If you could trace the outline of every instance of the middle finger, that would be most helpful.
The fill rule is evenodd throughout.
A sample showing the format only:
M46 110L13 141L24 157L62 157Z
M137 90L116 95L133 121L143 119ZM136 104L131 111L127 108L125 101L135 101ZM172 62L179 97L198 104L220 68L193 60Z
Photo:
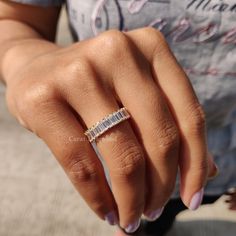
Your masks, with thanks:
M146 204L144 213L150 220L154 220L159 217L174 188L178 168L179 146L179 139L178 130L176 125L163 96L160 90L154 81L151 74L147 60L140 54L135 56L140 60L132 60L132 55L131 54L127 56L127 61L116 66L116 73L113 73L115 90L125 107L127 107L133 118L132 120L132 124L140 142L145 150L146 157Z

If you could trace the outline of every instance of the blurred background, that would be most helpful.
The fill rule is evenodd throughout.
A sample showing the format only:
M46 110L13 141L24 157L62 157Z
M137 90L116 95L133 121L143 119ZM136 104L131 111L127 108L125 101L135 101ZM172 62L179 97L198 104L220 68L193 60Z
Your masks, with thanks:
M114 235L115 229L98 219L90 210L78 194L74 189L57 162L43 142L34 135L20 126L8 112L5 103L5 87L0 83L0 193L0 236L107 236ZM176 222L167 236L236 236L236 213L227 209L227 205L223 202L228 197L224 196L214 204L202 206L197 212L183 211L177 218ZM72 41L68 28L67 20L65 11L63 10L58 30L57 42L62 45L70 44Z

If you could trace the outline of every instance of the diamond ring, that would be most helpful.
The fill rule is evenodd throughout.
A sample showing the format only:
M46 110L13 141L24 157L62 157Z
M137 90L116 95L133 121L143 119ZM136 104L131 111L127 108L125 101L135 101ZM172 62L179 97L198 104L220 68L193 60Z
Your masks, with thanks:
M130 118L130 115L125 107L124 107L120 109L119 110L108 115L100 121L95 124L84 133L88 138L89 141L92 142L94 141L100 136L108 130L113 127L126 120Z

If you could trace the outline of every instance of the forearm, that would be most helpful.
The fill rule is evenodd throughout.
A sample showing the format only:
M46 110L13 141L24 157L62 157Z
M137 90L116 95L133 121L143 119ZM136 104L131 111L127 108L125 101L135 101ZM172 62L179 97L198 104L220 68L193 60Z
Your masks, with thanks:
M17 21L11 20L0 20L0 79L7 84L14 74L18 72L20 68L21 68L28 63L34 58L41 54L46 53L52 50L55 50L58 46L46 39L38 32L28 25Z

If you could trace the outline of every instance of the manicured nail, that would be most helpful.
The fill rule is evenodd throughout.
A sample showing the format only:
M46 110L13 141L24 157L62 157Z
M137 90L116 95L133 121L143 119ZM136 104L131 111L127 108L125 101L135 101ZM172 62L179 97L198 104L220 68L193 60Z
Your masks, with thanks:
M111 225L115 225L118 224L118 220L114 211L113 211L109 213L105 216L105 220Z
M138 227L139 228L141 221L141 219L139 219L139 220L132 224L130 224L124 229L126 233L135 233L133 232L137 231Z
M204 193L204 189L202 188L200 191L194 194L191 200L189 207L190 210L197 210L199 207L201 205Z
M214 169L212 174L211 172L211 174L208 178L208 180L212 180L213 179L219 175L219 170L218 166L214 163Z
M152 222L153 221L157 220L161 215L163 213L164 207L161 208L151 212L150 213L146 215L146 218L147 220Z

